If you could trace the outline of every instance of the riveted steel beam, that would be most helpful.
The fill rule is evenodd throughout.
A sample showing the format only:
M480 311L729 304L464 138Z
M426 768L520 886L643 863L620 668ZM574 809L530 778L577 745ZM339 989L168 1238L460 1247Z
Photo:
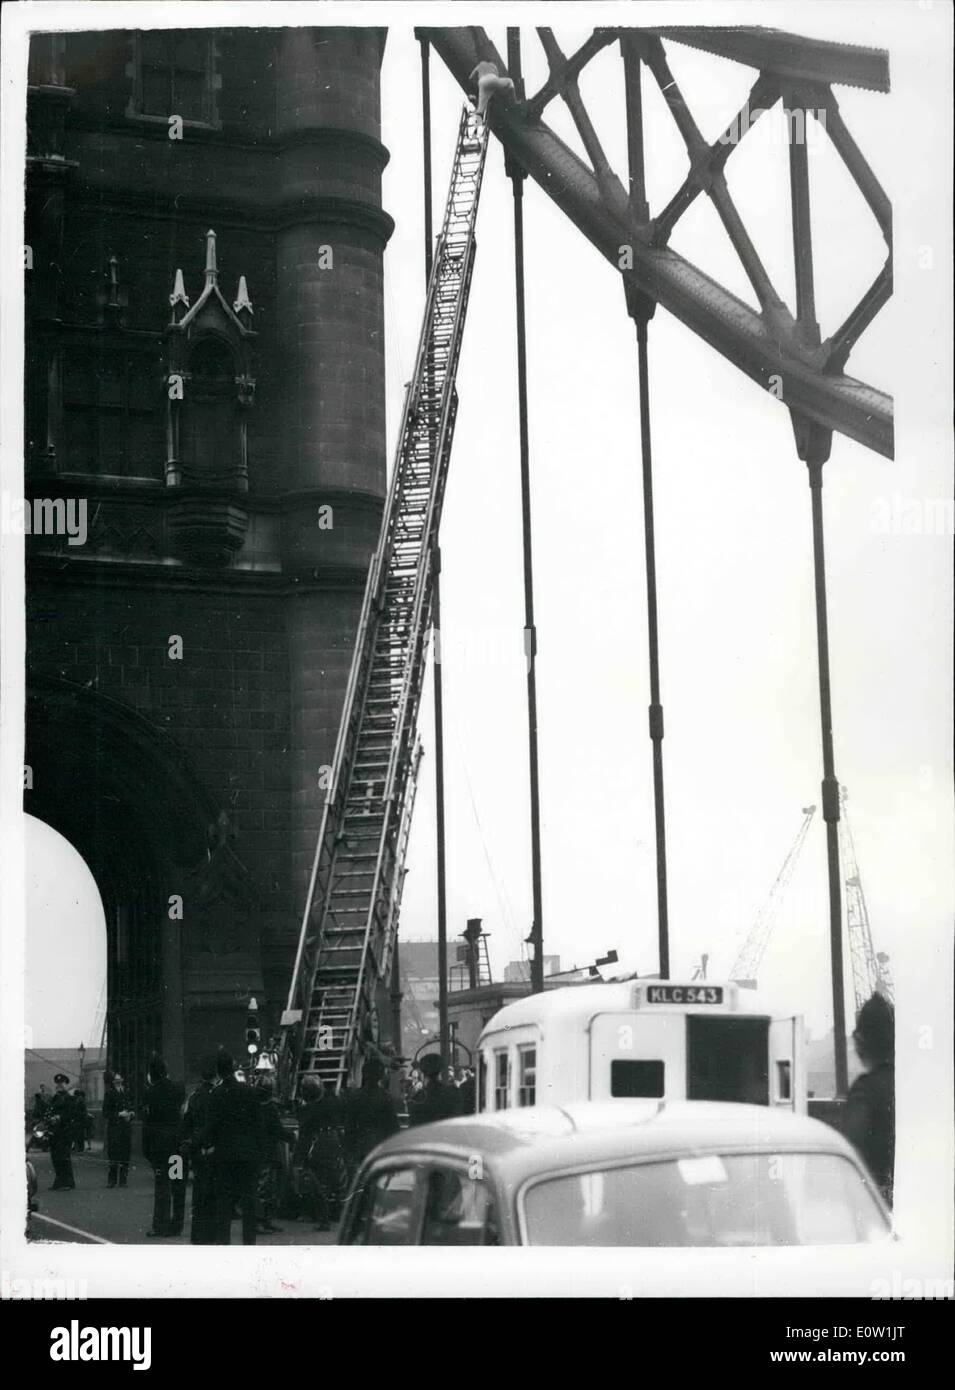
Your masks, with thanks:
M529 119L521 106L491 106L489 123L505 148L614 267L620 270L623 248L628 248L633 268L622 271L636 290L650 296L767 391L772 387L787 408L825 428L840 432L887 458L893 456L892 399L886 393L845 375L825 372L823 353L802 342L794 328L778 322L773 324L672 249L649 245L650 227L634 215L622 187L618 197L608 196L592 170L545 124ZM421 30L464 90L469 90L469 75L478 61L493 61L503 74L507 66L482 28L470 27Z
M789 79L808 80L825 84L844 85L885 93L890 90L888 54L884 50L808 38L758 26L721 27L689 26L667 26L658 28L649 28L646 32Z

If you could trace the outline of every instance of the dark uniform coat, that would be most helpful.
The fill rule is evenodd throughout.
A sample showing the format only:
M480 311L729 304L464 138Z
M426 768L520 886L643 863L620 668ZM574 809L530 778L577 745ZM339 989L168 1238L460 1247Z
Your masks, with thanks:
M316 1215L326 1219L335 1207L344 1197L348 1179L343 1140L344 1110L342 1102L333 1094L327 1093L304 1105L299 1116L299 1135L295 1161L304 1165L309 1176L316 1206Z
M71 1187L75 1186L70 1155L74 1143L75 1123L75 1102L73 1096L64 1091L55 1093L50 1101L46 1118L51 1130L50 1151L55 1177L55 1187Z
M56 1092L51 1098L48 1108L46 1118L51 1127L51 1146L59 1148L70 1146L75 1136L76 1112L75 1098L68 1092Z
M214 1088L210 1081L202 1081L192 1092L183 1108L182 1117L182 1143L193 1162L197 1156L199 1147L199 1135L208 1121L210 1099Z
M399 1129L397 1109L391 1096L379 1085L368 1084L346 1093L344 1100L344 1141L347 1160L352 1169L356 1168L371 1150Z
M253 1088L229 1076L213 1089L209 1096L206 1118L198 1134L202 1147L212 1149L211 1158L215 1166L237 1163L259 1165L262 1151L262 1108L259 1097Z
M120 1111L132 1111L132 1106L125 1091L109 1084L104 1089L102 1113L105 1124L105 1143L106 1157L111 1163L128 1164L130 1160L131 1148L131 1122L120 1118Z
M230 1225L233 1206L238 1203L242 1217L243 1244L255 1244L256 1229L255 1193L262 1152L262 1108L260 1098L255 1089L229 1075L210 1093L205 1123L197 1136L202 1147L211 1151L208 1156L214 1194L215 1217L212 1243L226 1244L230 1243Z
M181 1141L181 1109L184 1097L183 1087L166 1077L147 1086L142 1115L143 1121L143 1154L154 1167L167 1166L170 1155L179 1152Z
M442 1082L435 1077L427 1081L424 1086L409 1102L409 1125L423 1124L454 1117L460 1114L460 1099L456 1088Z
M863 1159L887 1202L891 1205L895 1154L894 1067L891 1063L882 1063L857 1078L850 1088L846 1103L843 1130Z
M262 1164L282 1166L282 1151L288 1137L282 1124L278 1104L270 1095L267 1099L259 1098L260 1110L261 1151L260 1160Z
M205 1079L191 1094L183 1110L182 1131L183 1147L189 1158L193 1170L192 1218L190 1240L192 1244L212 1244L215 1236L215 1195L211 1162L201 1154L200 1137L208 1122L213 1085Z

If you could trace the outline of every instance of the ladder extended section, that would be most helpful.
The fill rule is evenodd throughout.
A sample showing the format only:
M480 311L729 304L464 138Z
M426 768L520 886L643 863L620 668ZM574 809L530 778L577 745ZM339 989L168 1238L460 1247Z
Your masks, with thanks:
M337 1089L358 1074L365 1041L372 1037L377 984L388 979L393 953L420 750L416 724L426 665L434 558L457 409L455 377L463 335L476 245L475 225L487 146L487 131L467 105L461 117L443 225L436 246L412 380L407 388L394 465L377 549L370 566L332 768L309 884L286 1010L283 1015L282 1080L284 1093L292 1097L304 1077L315 1076Z

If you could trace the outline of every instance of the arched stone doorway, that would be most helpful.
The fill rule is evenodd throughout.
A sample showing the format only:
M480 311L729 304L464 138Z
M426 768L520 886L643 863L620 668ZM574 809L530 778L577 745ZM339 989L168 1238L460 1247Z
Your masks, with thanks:
M25 1024L34 1062L42 1063L46 1054L65 1049L97 1049L101 1043L106 1007L106 927L102 901L93 875L77 850L56 830L32 816L25 816L24 832L25 890ZM43 1078L50 1090L49 1078Z
M161 1050L174 1076L195 1075L198 1053L218 1041L230 1045L233 1014L238 1038L245 991L261 985L260 951L249 930L249 893L242 866L229 845L229 822L206 792L177 743L130 707L65 681L45 677L28 683L26 728L29 783L24 794L24 810L65 836L89 866L102 898L107 927L107 1030L109 1063L122 1069L135 1099L141 1098L150 1051ZM227 994L203 989L203 981L224 973L239 986Z

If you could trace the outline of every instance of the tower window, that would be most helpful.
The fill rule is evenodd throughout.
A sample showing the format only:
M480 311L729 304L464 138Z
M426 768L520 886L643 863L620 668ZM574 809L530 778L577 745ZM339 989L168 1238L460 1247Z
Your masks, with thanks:
M64 359L63 436L61 456L66 469L109 475L159 478L162 470L162 426L156 408L157 366L139 354L108 353L98 357L78 347Z
M216 124L213 38L208 30L142 32L135 36L134 95L129 114L165 120L174 115L193 123Z

